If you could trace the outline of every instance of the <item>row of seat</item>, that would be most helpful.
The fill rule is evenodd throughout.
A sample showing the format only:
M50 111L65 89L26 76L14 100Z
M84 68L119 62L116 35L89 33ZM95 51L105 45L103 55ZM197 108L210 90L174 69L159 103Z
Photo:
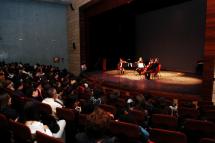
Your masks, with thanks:
M10 120L8 121L6 117L2 114L0 114L0 127L1 133L0 135L2 140L4 140L4 142L8 143L12 142L17 143L33 143L34 139L35 141L36 139L37 143L63 143L63 140L61 139L55 138L44 134L38 131L37 131L35 136L33 137L31 133L29 128L25 125L21 123ZM12 131L12 137L11 134L10 134L11 132L9 131ZM9 134L6 134L7 133Z

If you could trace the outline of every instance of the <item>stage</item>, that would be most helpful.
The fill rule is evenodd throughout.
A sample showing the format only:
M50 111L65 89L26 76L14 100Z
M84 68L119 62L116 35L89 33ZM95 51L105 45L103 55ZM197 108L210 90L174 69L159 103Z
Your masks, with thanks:
M172 94L180 96L180 98L183 98L183 95L189 95L195 98L199 98L202 84L202 78L194 74L185 73L181 72L167 71L161 71L159 74L159 78L158 78L147 80L144 75L140 75L136 72L138 71L131 70L127 70L126 69L125 74L120 74L121 73L117 70L109 70L111 71L99 72L86 72L85 74L86 78L92 81L99 83L104 86L111 86L120 89L147 92L147 91L154 92L165 93L170 95Z

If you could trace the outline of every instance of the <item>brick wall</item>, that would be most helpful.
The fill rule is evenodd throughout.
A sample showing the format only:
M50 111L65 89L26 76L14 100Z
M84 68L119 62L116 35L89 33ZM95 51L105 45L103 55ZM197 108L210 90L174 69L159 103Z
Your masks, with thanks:
M73 0L73 6L74 10L73 11L69 5L68 10L68 45L69 67L70 72L74 73L75 75L79 75L80 71L80 32L79 15L79 7L92 0Z

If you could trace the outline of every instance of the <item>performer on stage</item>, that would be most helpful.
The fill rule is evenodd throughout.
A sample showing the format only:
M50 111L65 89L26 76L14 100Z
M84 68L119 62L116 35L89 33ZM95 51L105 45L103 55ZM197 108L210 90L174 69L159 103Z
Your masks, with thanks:
M145 65L143 61L142 57L139 57L139 60L135 63L137 63L137 67L136 71L141 75L141 74L144 69Z
M120 74L124 74L125 70L125 68L123 66L124 63L128 63L126 61L121 58L120 58L118 66L119 66Z

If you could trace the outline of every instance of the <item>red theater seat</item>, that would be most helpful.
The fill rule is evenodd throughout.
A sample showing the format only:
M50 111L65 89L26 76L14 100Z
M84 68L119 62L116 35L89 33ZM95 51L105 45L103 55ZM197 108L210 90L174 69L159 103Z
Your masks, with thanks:
M36 131L36 137L37 143L64 143L62 139L55 138L42 133L38 131Z
M9 123L12 129L13 134L15 142L18 143L32 143L32 136L29 128L25 125L21 123L10 120Z
M156 143L187 143L187 138L185 134L181 132L176 131L164 130L165 129L152 128L150 131L150 140L151 140Z
M159 128L166 129L177 130L178 126L178 121L177 117L166 114L152 114L151 118L150 122L151 120L151 126L154 128Z
M215 143L215 139L206 138L202 138L200 141L200 143Z
M202 138L214 138L215 136L215 124L213 122L207 121L198 120L192 119L186 119L184 123L184 131L186 134L188 138L188 141L191 142L195 143L200 142L198 141Z
M109 127L109 131L112 135L116 136L124 143L126 142L127 143L131 142L135 140L140 140L140 129L138 125L130 123L123 122L117 121L111 121Z

